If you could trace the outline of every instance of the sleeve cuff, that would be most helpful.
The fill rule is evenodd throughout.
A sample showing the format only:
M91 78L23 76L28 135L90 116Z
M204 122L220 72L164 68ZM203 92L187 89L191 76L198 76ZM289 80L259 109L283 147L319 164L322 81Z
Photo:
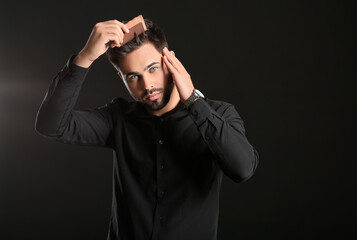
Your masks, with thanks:
M202 98L198 98L189 108L189 111L192 118L196 124L198 126L202 125L212 114L212 110L208 103Z
M70 81L71 81L71 83L77 82L75 83L82 83L84 80L90 68L91 67L87 68L81 67L72 63L73 59L78 55L72 55L59 73L59 76L61 80L65 82Z
M72 75L75 74L75 75L78 74L85 74L89 71L90 67L89 68L85 68L77 65L73 63L74 58L78 55L76 54L74 55L72 55L68 60L66 64L66 65L69 70L69 71Z

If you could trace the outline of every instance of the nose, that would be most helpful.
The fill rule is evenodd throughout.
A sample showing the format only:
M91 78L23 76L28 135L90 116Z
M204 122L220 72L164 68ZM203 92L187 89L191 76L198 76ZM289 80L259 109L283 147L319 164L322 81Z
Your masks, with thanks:
M144 89L147 89L148 90L154 87L153 80L154 80L153 77L146 74L143 74L142 77L142 81Z

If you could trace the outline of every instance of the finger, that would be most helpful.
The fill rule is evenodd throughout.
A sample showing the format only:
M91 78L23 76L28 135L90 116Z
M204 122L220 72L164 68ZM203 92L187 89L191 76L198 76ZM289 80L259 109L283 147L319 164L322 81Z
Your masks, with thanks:
M171 74L173 75L177 74L177 70L171 63L168 59L166 55L164 57L163 55L164 62L168 69Z
M114 24L120 28L123 32L127 33L131 32L130 31L125 24L115 19L114 20L110 20L106 22L109 24Z
M173 50L169 51L172 53L174 61L175 59L177 63L183 70L185 70L186 72L186 70L183 65L179 60L178 57L177 59Z
M178 64L177 65L177 61L175 60L173 55L166 49L165 48L163 52L164 54L164 55L168 60L173 67L178 71L182 71L181 70Z
M119 47L122 45L122 39L119 38L117 34L109 33L107 33L106 37L106 41L108 45L109 44L111 48L116 47L116 46Z
M129 33L130 31L128 27L124 24L118 21L117 24L118 27L125 33Z
M115 24L111 24L109 25L103 26L103 29L111 29L116 30L114 31L124 35L126 33L119 25Z
M128 33L130 31L126 25L116 20L112 20L108 21L99 23L100 26L107 27L113 27L113 26L117 27L121 31L125 33Z
M176 58L174 53L173 51L169 51L166 47L164 50L165 55L168 57L168 58L175 68L177 68L178 71L186 71L184 67L180 61Z
M124 34L122 30L117 26L113 26L109 27L105 27L101 30L106 33L111 33L116 34L122 38L124 37Z
M106 44L110 46L111 48L118 47L122 46L122 39L120 39L117 35L108 33L107 37L106 38Z
M107 28L103 29L104 33L104 37L109 39L110 37L110 40L115 40L121 45L123 41L124 37L124 35L122 31L117 29L118 28L111 27L109 28ZM111 39L114 38L116 39Z

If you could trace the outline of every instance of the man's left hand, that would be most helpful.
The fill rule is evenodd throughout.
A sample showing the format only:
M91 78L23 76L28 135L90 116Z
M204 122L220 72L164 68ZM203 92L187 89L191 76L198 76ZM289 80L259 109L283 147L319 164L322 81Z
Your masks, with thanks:
M190 76L182 64L176 57L174 52L169 50L165 47L163 50L163 56L164 62L166 65L171 74L180 96L180 101L184 102L190 97L194 89L194 87Z

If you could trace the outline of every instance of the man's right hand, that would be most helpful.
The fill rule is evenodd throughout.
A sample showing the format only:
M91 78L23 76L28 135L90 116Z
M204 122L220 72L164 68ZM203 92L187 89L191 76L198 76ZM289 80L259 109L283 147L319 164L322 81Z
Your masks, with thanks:
M77 65L82 67L87 68L100 56L106 52L109 47L121 47L124 37L124 33L129 33L129 29L122 23L116 20L108 20L110 21L100 22L95 25L87 42L83 49L79 52L77 56L74 58L73 63Z

